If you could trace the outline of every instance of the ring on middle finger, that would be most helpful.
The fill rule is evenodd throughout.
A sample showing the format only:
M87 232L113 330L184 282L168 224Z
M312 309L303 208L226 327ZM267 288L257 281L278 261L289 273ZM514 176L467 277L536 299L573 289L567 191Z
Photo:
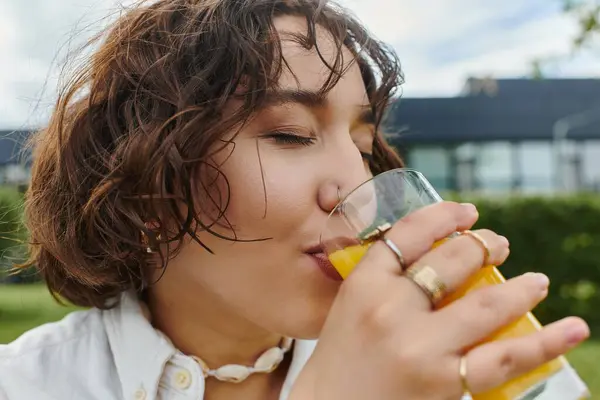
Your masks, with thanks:
M406 270L405 277L407 278L417 285L427 296L432 304L433 307L437 306L442 299L447 295L447 286L434 269L428 265L413 265Z

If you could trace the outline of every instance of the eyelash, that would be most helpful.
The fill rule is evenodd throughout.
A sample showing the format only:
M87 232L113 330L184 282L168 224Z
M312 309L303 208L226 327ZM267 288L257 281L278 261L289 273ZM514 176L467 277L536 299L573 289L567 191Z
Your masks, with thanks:
M307 137L285 132L273 132L264 136L273 140L278 144L287 145L297 145L308 146L312 145L315 141L315 139L311 137ZM375 160L372 154L360 151L360 153L363 159L368 162L371 163Z
M287 145L298 145L307 146L312 145L315 141L315 139L311 137L302 136L291 133L283 132L273 132L264 136L273 140L278 144Z

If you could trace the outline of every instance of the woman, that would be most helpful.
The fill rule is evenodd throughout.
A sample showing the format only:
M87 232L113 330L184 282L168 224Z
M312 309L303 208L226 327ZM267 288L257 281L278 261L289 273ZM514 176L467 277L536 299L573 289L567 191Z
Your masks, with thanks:
M567 351L589 335L586 324L571 317L527 338L483 345L464 351L533 307L547 294L548 278L534 273L473 294L435 313L427 293L400 272L405 265L429 265L450 290L466 280L485 261L480 242L464 235L430 251L432 243L456 231L468 230L478 218L474 206L446 202L423 209L398 222L385 236L402 251L404 266L380 240L345 282L329 278L318 266L319 235L329 212L342 196L371 175L403 165L378 132L386 106L402 79L397 57L368 34L360 24L338 6L317 0L161 0L140 4L120 17L104 37L90 60L62 92L49 126L34 137L35 159L26 208L27 222L32 235L32 258L53 294L90 310L75 313L60 322L36 328L0 350L0 393L7 399L327 399L458 399L467 389L475 393L490 389ZM501 264L508 255L508 241L489 230L477 232L489 246L490 262Z

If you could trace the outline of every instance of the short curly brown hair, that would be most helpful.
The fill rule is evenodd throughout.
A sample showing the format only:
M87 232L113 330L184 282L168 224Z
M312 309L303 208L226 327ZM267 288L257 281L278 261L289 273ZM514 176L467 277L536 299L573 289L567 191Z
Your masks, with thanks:
M229 193L219 196L219 214L212 224L200 219L202 206L195 203L191 182L201 168L219 169L207 161L211 154L231 144L223 135L240 126L260 108L268 91L274 89L286 64L281 55L281 43L272 22L279 15L294 15L307 19L308 33L294 38L308 49L317 48L315 26L324 27L334 39L338 52L335 61L328 64L330 75L321 90L329 91L343 74L342 49L347 48L355 54L379 125L395 91L403 81L400 65L393 51L372 37L357 20L341 7L324 0L159 0L138 3L88 45L99 45L91 57L61 91L52 117L47 127L33 135L34 159L31 183L26 198L26 222L31 235L31 257L28 264L37 267L52 293L80 306L106 308L116 305L120 293L129 290L141 291L149 285L151 257L146 253L145 237L153 247L167 242L168 254L161 254L163 268L187 235L202 245L196 234L199 230L212 232L210 227L222 220ZM378 132L375 139L372 168L375 173L402 166L402 162ZM244 105L231 115L224 115L224 106L232 96L239 96ZM159 231L148 230L144 221L158 221ZM236 90L242 81L245 89L240 95Z

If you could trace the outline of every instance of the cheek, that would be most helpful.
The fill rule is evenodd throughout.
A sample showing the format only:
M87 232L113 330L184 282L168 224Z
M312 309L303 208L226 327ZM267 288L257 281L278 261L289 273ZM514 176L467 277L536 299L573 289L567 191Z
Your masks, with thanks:
M271 235L273 230L290 229L304 219L314 209L316 194L315 185L312 181L314 174L299 174L300 166L287 162L283 156L273 157L263 154L260 163L257 156L250 156L251 152L245 152L246 157L240 157L232 156L221 168L227 179L219 179L218 187L221 193L226 193L228 183L231 197L225 215L228 220L235 228L237 233L255 234L261 231Z

